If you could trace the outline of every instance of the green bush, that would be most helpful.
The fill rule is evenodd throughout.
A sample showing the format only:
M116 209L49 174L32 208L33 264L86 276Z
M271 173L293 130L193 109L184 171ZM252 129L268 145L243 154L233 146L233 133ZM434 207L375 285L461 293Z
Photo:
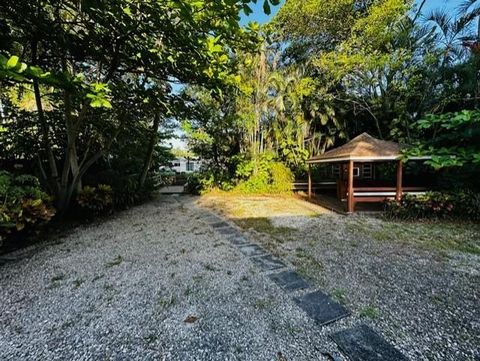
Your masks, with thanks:
M185 184L185 191L192 194L200 194L215 190L215 189L223 191L229 191L233 189L235 185L234 182L226 170L217 168L208 168L202 171L188 175L186 186Z
M201 194L201 193L203 189L200 174L198 173L192 173L187 177L187 181L184 188L185 192L192 194L197 194L195 195Z
M125 209L150 199L154 193L163 184L158 184L154 177L147 177L144 185L140 187L137 175L129 177L123 177L116 180L112 186L113 191L114 209Z
M90 212L95 215L110 213L113 211L113 194L111 186L102 184L101 184L96 187L89 186L85 186L82 190L77 196L77 202L81 209L85 211Z
M450 193L442 192L429 192L424 195L419 196L405 195L400 202L392 201L386 202L385 209L385 216L390 219L412 220L421 219L455 219L476 221L480 221L480 194L470 191L459 191Z
M29 175L23 175L15 176L5 171L0 171L0 241L2 241L6 236L15 232L33 230L49 222L55 214L55 210L52 204L51 197L41 189L39 181L36 177Z
M238 164L236 174L239 180L237 185L233 190L237 192L247 194L267 194L272 193L277 194L290 192L294 178L292 171L282 163L275 160L274 155L266 153L254 159L247 159L242 161Z
M235 160L236 168L234 177L227 169L215 167L207 168L201 172L190 175L186 185L186 191L193 194L200 194L211 191L216 190L246 194L278 194L290 192L294 181L294 176L291 170L281 162L276 161L275 156L269 153L260 155L256 158L252 159L239 157Z
M87 180L87 184L107 184L111 187L113 195L113 209L125 209L149 199L150 199L154 192L164 185L165 181L161 174L155 173L149 173L147 178L143 187L139 187L139 175L135 174L127 175L115 170L108 169L91 176Z
M469 219L475 221L480 221L480 193L471 191L461 191L455 193L455 213L457 217Z

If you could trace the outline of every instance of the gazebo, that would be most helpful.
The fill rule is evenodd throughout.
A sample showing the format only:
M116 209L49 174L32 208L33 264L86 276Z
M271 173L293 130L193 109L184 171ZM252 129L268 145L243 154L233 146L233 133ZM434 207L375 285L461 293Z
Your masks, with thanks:
M344 145L328 151L321 155L312 157L307 161L308 167L308 198L312 199L312 166L327 163L335 164L337 169L337 197L341 200L346 200L348 213L353 213L355 209L355 204L361 202L380 202L391 199L401 200L403 194L423 194L427 189L423 187L404 187L402 183L403 175L403 163L400 144L394 142L379 140L364 132ZM377 163L396 162L396 180L394 185L389 186L375 182L375 169ZM410 159L426 159L425 157L409 158Z

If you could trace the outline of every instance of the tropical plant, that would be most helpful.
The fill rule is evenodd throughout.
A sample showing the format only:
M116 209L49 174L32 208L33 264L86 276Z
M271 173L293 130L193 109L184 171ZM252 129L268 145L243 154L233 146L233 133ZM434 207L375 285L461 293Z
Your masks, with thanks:
M262 194L273 193L287 193L291 191L294 178L291 170L282 163L275 160L275 155L271 153L264 153L254 158L242 160L238 165L236 173L238 183L232 191L247 194L258 193Z
M385 217L392 219L410 220L429 219L458 219L466 221L476 221L480 220L480 195L477 193L466 190L452 193L436 192L431 192L421 196L415 196L407 195L403 197L401 202L390 201L385 204Z
M29 230L49 222L55 214L55 210L52 205L51 198L45 193L41 189L38 179L30 175L23 175L15 176L12 174L4 171L0 171L0 242L9 234L25 230Z
M113 208L113 195L112 188L108 185L99 184L99 185L95 187L87 186L83 187L82 191L77 195L77 202L82 210L90 212L94 215L103 214L112 212Z
M424 162L436 169L451 167L472 166L480 167L480 111L472 111L464 110L464 111L452 113L446 113L439 115L428 115L423 119L414 124L415 129L419 132L423 133L422 139L430 139L427 141L423 140L406 152L406 156L424 156L431 157Z

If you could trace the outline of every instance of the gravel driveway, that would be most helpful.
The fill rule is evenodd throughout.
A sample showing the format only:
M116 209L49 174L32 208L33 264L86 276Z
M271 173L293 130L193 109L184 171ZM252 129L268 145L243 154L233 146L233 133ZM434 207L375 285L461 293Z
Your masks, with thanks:
M19 260L0 266L0 360L263 360L326 360L321 351L337 349L326 337L331 328L320 328L293 302L292 298L277 286L231 244L202 220L207 211L196 207L192 197L162 196L154 201L121 213L102 223L78 227L52 244L18 252ZM341 320L334 328L343 326Z

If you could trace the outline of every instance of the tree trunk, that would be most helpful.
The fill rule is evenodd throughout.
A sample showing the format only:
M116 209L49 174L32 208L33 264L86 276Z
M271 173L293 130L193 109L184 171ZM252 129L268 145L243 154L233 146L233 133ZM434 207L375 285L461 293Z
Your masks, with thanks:
M33 83L34 93L40 126L43 145L47 154L47 158L50 169L50 175L48 181L49 185L53 192L56 192L58 189L58 171L54 155L52 149L50 141L49 132L49 127L46 120L44 112L41 98L41 94L38 80L34 78ZM33 40L31 45L32 57L32 64L37 66L38 62L37 45L37 41Z
M57 206L60 212L60 216L63 216L68 208L75 190L78 186L81 179L92 165L100 159L111 146L124 126L122 121L119 127L109 140L103 149L100 150L92 156L87 160L86 156L79 166L79 170L77 175L73 177L71 183L65 187L62 191L60 200Z
M75 191L78 187L79 182L88 169L98 160L103 156L105 150L100 150L81 166L77 175L72 180L70 184L66 184L63 188L62 186L58 196L57 205L56 203L57 209L61 212L58 214L62 217L68 209Z
M139 188L142 188L144 186L151 164L155 147L158 140L158 130L160 123L160 118L159 114L155 114L150 141L147 152L147 156L146 156L142 172L139 179Z

